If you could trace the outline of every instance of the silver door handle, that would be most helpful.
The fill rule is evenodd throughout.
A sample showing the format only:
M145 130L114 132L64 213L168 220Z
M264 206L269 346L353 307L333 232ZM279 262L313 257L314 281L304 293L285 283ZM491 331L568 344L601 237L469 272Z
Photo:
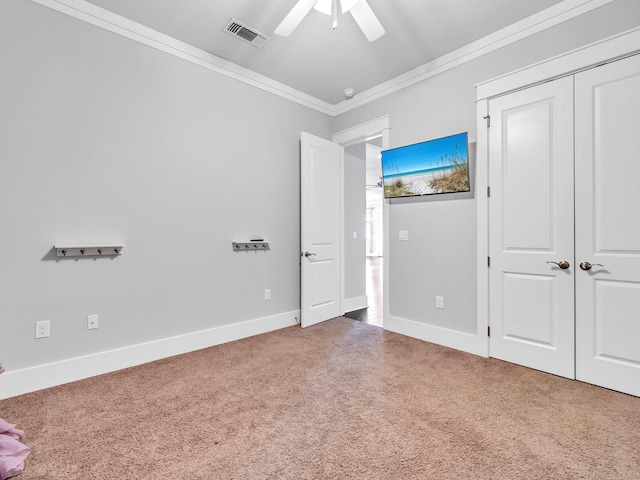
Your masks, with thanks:
M305 251L303 255L308 258L308 257L317 255L314 253L306 252Z
M600 264L592 264L588 262L584 261L586 262L581 262L580 265L579 265L582 270L586 271L590 270L593 266L597 266L604 267L604 265Z
M565 260L559 262L549 261L545 262L547 263L551 263L555 264L561 269L567 269L570 267L570 263L567 261L563 261Z

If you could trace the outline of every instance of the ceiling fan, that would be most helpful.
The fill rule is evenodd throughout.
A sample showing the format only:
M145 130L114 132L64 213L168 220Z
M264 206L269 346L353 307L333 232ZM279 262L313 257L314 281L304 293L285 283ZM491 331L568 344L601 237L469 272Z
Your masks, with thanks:
M338 19L338 4L340 4L343 13L350 12L353 17L368 40L372 42L384 35L385 31L381 24L366 0L299 0L293 8L276 29L275 33L282 36L289 36L293 31L302 21L309 12L313 8L325 14L332 16L332 28L336 30Z

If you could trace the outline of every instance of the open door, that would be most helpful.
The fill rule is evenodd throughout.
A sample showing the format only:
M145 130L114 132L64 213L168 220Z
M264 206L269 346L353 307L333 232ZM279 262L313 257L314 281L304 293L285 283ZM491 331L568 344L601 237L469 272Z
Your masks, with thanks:
M302 132L301 139L301 323L303 328L341 315L341 263L342 209L341 201L343 148L336 143Z

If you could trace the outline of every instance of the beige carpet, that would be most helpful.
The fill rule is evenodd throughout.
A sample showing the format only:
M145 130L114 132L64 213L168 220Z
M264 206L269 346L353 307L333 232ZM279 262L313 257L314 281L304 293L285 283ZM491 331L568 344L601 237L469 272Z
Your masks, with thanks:
M640 399L491 359L485 359L394 334L353 320L340 318L306 329L290 328L11 399L0 401L0 416L27 431L23 442L33 448L24 473L16 479L511 479L640 479Z

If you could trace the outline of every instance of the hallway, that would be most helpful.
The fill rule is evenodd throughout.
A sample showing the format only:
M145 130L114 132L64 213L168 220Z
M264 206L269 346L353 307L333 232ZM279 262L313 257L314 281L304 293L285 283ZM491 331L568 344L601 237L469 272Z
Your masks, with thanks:
M383 326L383 257L366 257L366 290L369 307L365 309L358 310L353 312L349 312L344 316L354 319L379 327Z

